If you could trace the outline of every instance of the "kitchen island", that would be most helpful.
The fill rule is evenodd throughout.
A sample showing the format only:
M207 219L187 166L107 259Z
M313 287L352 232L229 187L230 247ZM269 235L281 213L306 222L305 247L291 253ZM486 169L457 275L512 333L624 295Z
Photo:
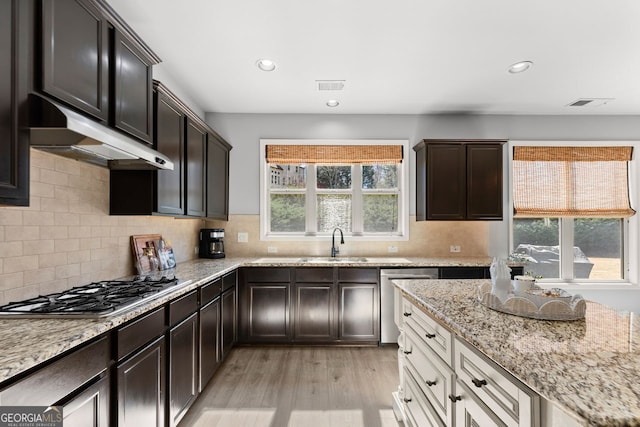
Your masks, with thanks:
M530 319L497 312L480 304L477 297L477 288L489 280L396 280L395 284L405 298L445 328L497 364L540 396L541 426L553 425L640 426L640 396L637 391L640 380L640 323L635 315L616 311L600 304L588 302L585 319L576 321L550 321ZM557 422L560 417L565 423Z

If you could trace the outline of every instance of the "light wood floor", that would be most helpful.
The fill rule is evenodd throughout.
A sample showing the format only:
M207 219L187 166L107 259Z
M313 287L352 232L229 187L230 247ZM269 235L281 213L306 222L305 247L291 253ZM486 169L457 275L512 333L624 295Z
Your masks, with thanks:
M391 393L396 390L398 385L397 348L391 347L376 348L344 347L236 347L231 353L181 422L178 427L386 427L397 427L391 405L392 400Z

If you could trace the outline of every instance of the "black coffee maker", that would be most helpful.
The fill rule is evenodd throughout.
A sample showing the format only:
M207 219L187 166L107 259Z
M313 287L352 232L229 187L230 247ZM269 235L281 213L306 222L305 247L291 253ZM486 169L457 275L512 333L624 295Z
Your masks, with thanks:
M218 228L212 229L201 229L199 239L199 258L225 258L224 247L224 229Z

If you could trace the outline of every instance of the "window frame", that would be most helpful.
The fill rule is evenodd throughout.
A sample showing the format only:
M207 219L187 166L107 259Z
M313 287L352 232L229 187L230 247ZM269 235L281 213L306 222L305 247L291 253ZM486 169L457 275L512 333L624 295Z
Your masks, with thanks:
M385 233L345 233L350 239L360 241L409 241L409 207L410 191L409 180L410 170L408 154L409 140L356 140L348 139L328 140L306 139L260 139L260 240L264 241L309 240L323 241L331 238L331 233L305 232L270 232L270 207L269 203L270 191L270 169L266 160L266 146L271 144L284 145L399 145L403 147L404 158L398 165L398 232L393 234ZM376 190L371 191L362 189L361 165L352 163L352 187L349 192L352 196L379 193L386 194L391 192ZM304 193L306 197L317 197L315 168L310 163L307 173L306 189L302 191L296 190L287 190L286 193ZM363 208L362 201L352 197L352 229L363 229ZM314 230L316 226L317 214L313 203L305 203L306 210L305 215L306 230ZM342 194L345 190L322 190L321 193L333 193Z
M539 279L539 283L543 285L577 285L577 287L594 286L604 286L638 284L638 244L640 240L638 213L629 218L622 218L622 268L623 278L606 280L598 279L574 279L573 249L574 218L559 218L560 269L560 278ZM636 141L573 141L555 140L539 141L529 140L525 141L511 140L508 144L508 207L508 243L509 253L514 253L514 222L513 147L518 146L633 146L633 152L632 159L629 163L629 193L632 206L638 206L636 202L640 200L636 161L637 152L640 148L640 142ZM571 253L571 257L561 256L566 252ZM636 262L631 262L632 258Z

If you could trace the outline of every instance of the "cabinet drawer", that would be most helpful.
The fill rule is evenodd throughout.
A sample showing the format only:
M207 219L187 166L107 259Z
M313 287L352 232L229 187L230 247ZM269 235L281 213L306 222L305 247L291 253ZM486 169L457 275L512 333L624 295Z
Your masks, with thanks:
M458 381L462 383L508 426L513 427L536 426L539 418L539 397L525 386L501 368L491 362L483 355L460 340L456 338L455 347L455 370L458 376Z
M379 277L378 269L372 268L338 268L338 280L341 282L373 283L378 283L378 275Z
M448 425L453 425L452 406L451 400L447 397L452 393L452 386L455 379L453 372L446 364L429 349L424 339L419 336L408 324L405 328L405 344L404 351L408 367L421 390L427 398L436 412L442 420L446 421Z
M412 376L411 371L405 367L403 372L404 384L404 396L405 412L410 426L414 427L433 426L444 427L445 423L441 420L418 386L416 379Z
M212 301L221 294L222 290L222 279L217 279L213 281L206 284L200 288L200 306L203 307Z
M426 343L430 349L436 353L448 366L452 366L452 334L443 326L439 324L407 299L403 299L403 312L404 324L410 326Z
M42 405L46 406L54 404L66 396L80 388L94 377L107 370L110 359L110 335L105 335L96 341L81 348L46 366L0 392L0 405L7 406Z
M117 355L118 361L124 357L153 339L163 334L165 330L164 326L165 322L165 309L162 307L150 313L142 316L141 316L117 331Z
M236 286L237 277L237 273L235 271L226 275L222 278L223 286L223 291L226 291Z
M308 268L295 268L295 281L301 283L301 282L308 283L333 283L333 268L318 268L310 267Z
M170 317L169 326L172 327L198 310L197 289L169 303L169 319Z
M241 270L244 277L244 282L290 282L290 268L275 268L253 267L248 267Z

